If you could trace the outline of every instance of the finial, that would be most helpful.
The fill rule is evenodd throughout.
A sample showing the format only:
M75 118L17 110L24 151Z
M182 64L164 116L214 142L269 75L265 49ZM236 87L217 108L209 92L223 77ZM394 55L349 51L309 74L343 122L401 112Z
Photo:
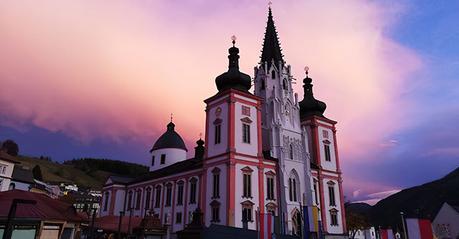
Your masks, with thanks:
M202 136L202 133L199 133L199 137L201 140Z
M173 120L173 113L171 113L170 116L170 121L172 124Z
M236 37L234 34L231 38L233 46L234 48L235 46L235 45L237 37Z
M308 77L309 67L307 66L304 67L304 68L306 76L307 79Z
M271 8L272 4L272 2L270 0L268 3L268 7Z

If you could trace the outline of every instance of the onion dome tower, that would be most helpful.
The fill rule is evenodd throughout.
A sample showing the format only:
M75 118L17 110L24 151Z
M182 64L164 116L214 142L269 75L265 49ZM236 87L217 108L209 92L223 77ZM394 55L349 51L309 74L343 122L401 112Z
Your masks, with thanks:
M151 161L150 172L167 166L186 159L187 149L184 142L182 138L175 130L175 124L171 121L167 126L166 132L162 134L154 144L150 152L152 155Z
M233 46L228 50L229 54L228 56L229 64L228 71L216 77L215 81L219 92L232 88L233 89L237 89L243 91L248 92L251 87L251 77L248 75L239 71L239 63L238 65L239 57L239 49L235 45L236 37L232 35L232 42Z
M323 114L326 108L326 104L323 102L314 98L313 91L312 79L308 76L308 72L309 68L305 66L306 78L303 80L304 86L303 85L304 90L304 98L300 103L299 101L300 109L300 118L302 119L305 117L314 115L324 117Z

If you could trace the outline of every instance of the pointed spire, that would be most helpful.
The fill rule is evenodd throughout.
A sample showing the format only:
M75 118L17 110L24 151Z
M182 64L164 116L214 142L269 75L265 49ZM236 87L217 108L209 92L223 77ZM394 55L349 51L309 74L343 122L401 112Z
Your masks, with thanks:
M268 13L268 18L267 25L264 38L261 60L262 63L267 62L269 67L273 60L277 65L279 61L284 62L283 59L282 50L280 46L279 40L272 15L271 3L270 1Z

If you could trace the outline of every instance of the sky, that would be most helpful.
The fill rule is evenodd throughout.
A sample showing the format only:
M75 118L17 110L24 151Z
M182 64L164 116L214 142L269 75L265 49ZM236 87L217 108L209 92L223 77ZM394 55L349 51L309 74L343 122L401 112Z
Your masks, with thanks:
M190 152L205 127L204 100L216 93L215 77L227 70L227 50L231 45L231 36L236 35L241 57L240 70L253 76L253 68L258 64L267 17L267 1L255 0L224 1L190 0L75 1L46 0L38 2L6 0L0 3L0 140L12 139L18 142L22 155L45 156L60 161L83 157L110 158L148 165L149 150L159 135L163 133L172 113L176 129L184 139ZM339 151L343 174L346 199L352 201L364 201L372 203L403 188L418 185L441 177L459 166L459 127L455 127L459 119L459 28L454 27L459 20L459 1L427 1L310 0L304 1L284 0L271 3L285 61L291 65L294 77L298 80L294 87L301 99L303 94L301 82L304 66L308 66L316 98L327 103L326 117L337 121Z

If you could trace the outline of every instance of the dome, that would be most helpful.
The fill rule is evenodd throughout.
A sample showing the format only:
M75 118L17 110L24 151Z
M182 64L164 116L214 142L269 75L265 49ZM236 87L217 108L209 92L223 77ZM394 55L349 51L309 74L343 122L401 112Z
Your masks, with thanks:
M300 116L301 118L312 115L322 116L323 118L323 114L326 109L326 104L323 102L314 98L313 93L312 87L313 87L312 83L312 79L308 77L306 77L303 82L304 84L304 98L300 103L299 101L300 111Z
M233 39L233 47L229 48L228 52L230 53L228 57L229 61L229 66L228 71L218 76L215 81L218 90L221 91L232 88L233 89L237 89L243 91L248 91L251 87L251 77L248 75L239 71L238 58L239 60L239 49L234 46L235 42Z
M161 149L172 148L182 149L186 151L187 151L187 149L183 140L179 134L175 131L175 124L171 122L167 125L167 129L165 133L161 135L155 143L150 151L151 152L155 150Z

